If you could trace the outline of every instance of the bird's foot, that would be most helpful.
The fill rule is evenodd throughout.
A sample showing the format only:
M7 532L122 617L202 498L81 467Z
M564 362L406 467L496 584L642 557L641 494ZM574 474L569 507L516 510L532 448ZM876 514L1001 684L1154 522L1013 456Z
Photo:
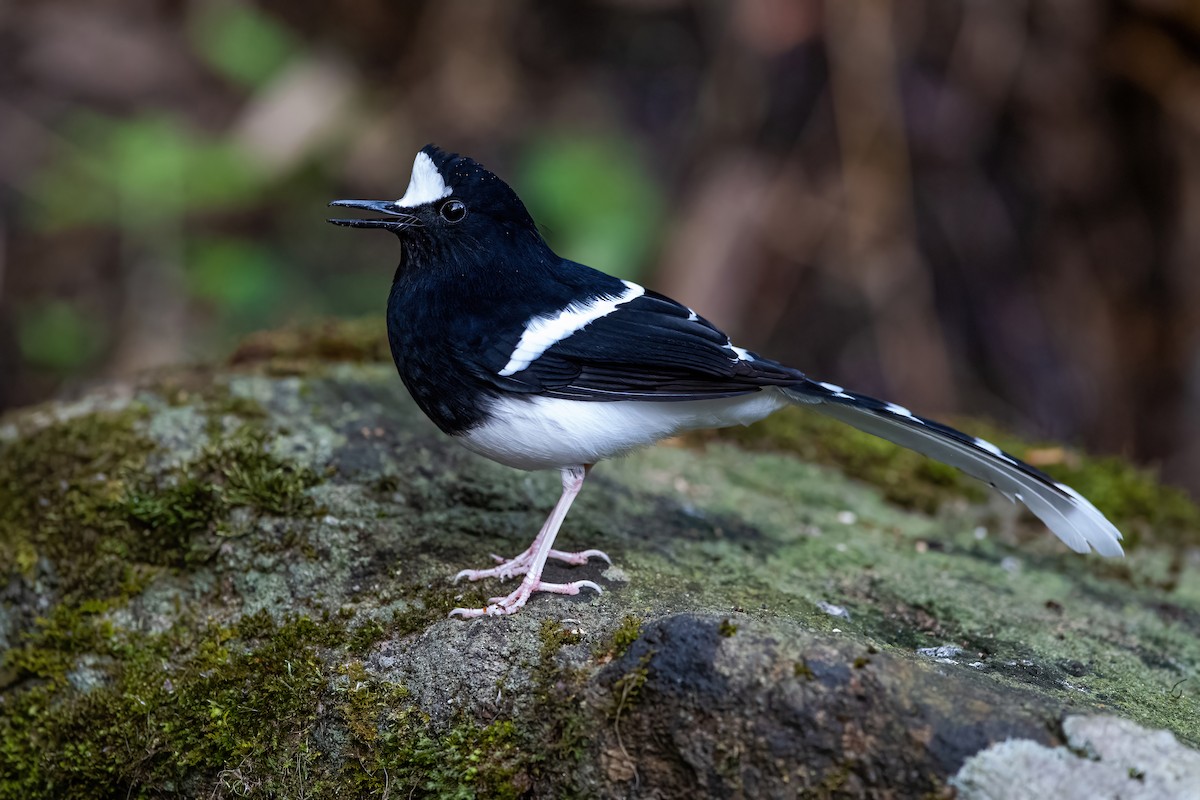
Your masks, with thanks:
M495 554L490 555L497 563L496 567L475 570L467 569L458 572L452 581L456 583L463 578L472 581L495 577L504 580L528 573L534 559L533 547L509 560ZM581 565L593 557L599 558L611 565L612 561L608 555L602 551L595 549L573 552L560 551L551 549L547 557L571 565Z
M451 611L449 617L458 616L465 619L487 616L499 616L513 614L525 605L531 595L536 592L544 592L568 595L575 595L585 588L591 589L598 593L602 593L602 588L592 581L584 580L567 583L547 583L540 580L531 580L527 577L515 591L506 596L489 598L488 605L482 608L456 608ZM585 551L594 553L599 551Z

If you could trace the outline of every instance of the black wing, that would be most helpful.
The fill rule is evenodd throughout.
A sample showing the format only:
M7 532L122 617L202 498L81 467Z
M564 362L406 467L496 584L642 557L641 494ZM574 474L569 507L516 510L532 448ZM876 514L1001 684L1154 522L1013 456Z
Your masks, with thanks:
M480 354L480 375L501 389L578 400L687 400L733 396L753 392L766 386L794 384L805 379L803 373L733 347L727 335L686 307L662 295L649 291L554 343L522 369L509 375L501 375L511 351Z

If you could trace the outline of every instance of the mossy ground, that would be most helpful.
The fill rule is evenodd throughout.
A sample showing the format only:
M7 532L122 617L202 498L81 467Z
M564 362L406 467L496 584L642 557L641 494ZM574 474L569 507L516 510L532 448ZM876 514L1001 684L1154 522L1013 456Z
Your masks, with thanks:
M0 738L0 797L138 797L177 796L298 797L307 796L378 797L388 790L442 797L516 797L515 777L525 761L511 721L480 725L466 718L438 732L429 730L427 717L408 703L405 687L374 679L357 661L342 662L351 637L343 623L300 616L278 623L262 611L230 627L187 620L163 634L150 636L118 630L96 618L77 617L67 631L50 622L27 641L15 660L24 673L24 688L9 693L10 708ZM36 660L39 652L81 650L102 667L103 681L85 692L70 691L69 665Z
M386 624L315 608L247 613L220 608L218 591L191 608L177 594L167 627L155 624L145 602L149 587L172 586L190 569L201 573L222 552L242 549L254 560L281 550L307 562L320 555L299 537L255 535L256 528L302 523L329 511L308 492L324 479L310 466L277 453L289 431L266 423L268 413L258 401L219 382L199 390L172 381L140 394L121 409L17 421L0 450L0 563L10 564L23 601L6 604L0 702L0 797L318 796L377 797L388 790L442 797L516 796L516 739L511 721L481 724L465 719L431 731L428 716L405 702L405 687L375 679L347 657L389 634L419 629L444 616L459 593L432 588L414 591ZM161 446L181 432L198 436L181 459ZM181 409L198 414L198 426L185 414L171 424L158 424Z
M719 611L718 596L753 618L792 616L819 630L835 629L893 653L953 643L964 649L955 662L1014 685L1033 685L1068 704L1082 708L1117 709L1146 725L1170 728L1191 743L1200 745L1200 675L1200 573L1193 548L1139 545L1123 561L1083 558L1065 551L1049 534L1002 501L988 506L948 505L935 517L912 516L848 481L814 477L817 468L784 456L747 457L727 445L711 445L703 459L681 449L659 448L636 456L638 485L677 491L713 522L736 514L755 526L761 540L719 535L683 548L673 544L669 553L640 554L638 568L630 571L630 592L671 595L684 590L692 602ZM667 589L651 575L698 573L707 568L719 572L702 583L684 581ZM820 601L845 608L850 617L831 616L817 609Z
M647 623L684 610L724 619L722 647L740 647L746 625L850 639L869 670L873 651L919 660L917 648L953 644L963 649L937 668L967 670L1073 708L1105 709L1200 743L1200 566L1195 505L1118 461L1092 461L1044 446L1032 452L1041 465L1094 499L1132 537L1129 559L1110 561L1070 555L1036 524L936 465L811 414L785 412L760 426L651 450L599 467L566 523L564 546L605 548L620 569L554 567L551 577L587 577L605 584L603 596L537 597L515 618L464 623L444 619L450 607L481 604L500 584L452 586L445 577L498 553L523 550L555 493L555 478L506 470L459 451L419 418L403 393L374 328L330 328L272 338L241 352L242 371L161 375L126 397L24 412L0 424L0 556L9 586L0 610L0 798L218 796L463 797L588 796L604 781L636 781L621 730L647 679L648 661L624 662ZM792 656L780 681L811 684L816 662ZM1020 456L1031 449L986 430L984 434Z

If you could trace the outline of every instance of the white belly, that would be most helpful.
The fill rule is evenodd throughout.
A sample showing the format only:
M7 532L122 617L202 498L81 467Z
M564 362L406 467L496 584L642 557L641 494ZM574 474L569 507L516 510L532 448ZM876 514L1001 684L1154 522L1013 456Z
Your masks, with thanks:
M457 437L468 449L508 466L531 470L590 464L640 448L688 430L750 424L789 404L782 393L773 388L738 397L679 402L629 401L601 402L579 401L534 396L528 399L500 398L490 421Z

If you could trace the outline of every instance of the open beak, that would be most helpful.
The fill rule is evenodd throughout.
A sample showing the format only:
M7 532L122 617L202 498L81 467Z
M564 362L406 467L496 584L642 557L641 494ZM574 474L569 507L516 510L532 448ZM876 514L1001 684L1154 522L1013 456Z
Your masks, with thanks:
M412 226L418 226L422 224L416 216L402 212L396 204L392 201L356 200L336 200L329 203L330 207L343 207L360 209L386 215L386 219L328 219L327 221L336 225L359 228L382 228L396 232Z

